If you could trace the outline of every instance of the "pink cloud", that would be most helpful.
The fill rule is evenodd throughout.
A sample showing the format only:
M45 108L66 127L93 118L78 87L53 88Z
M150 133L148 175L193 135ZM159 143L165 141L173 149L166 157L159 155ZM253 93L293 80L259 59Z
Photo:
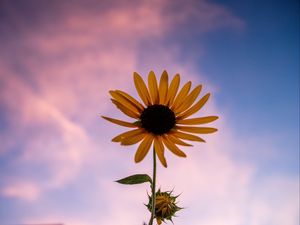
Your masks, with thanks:
M116 177L142 171L151 173L151 156L138 165L133 163L133 156L137 146L125 148L109 142L111 138L122 130L99 119L98 114L122 116L109 102L108 89L122 89L135 94L132 78L132 73L144 63L146 72L150 67L159 74L163 68L171 68L170 74L177 72L181 73L183 82L190 79L198 83L205 81L205 92L219 90L204 75L199 78L193 63L183 64L175 59L180 52L177 45L172 48L158 45L158 52L148 54L149 62L140 62L139 53L148 51L149 46L139 47L144 40L159 40L173 33L192 19L200 32L207 32L224 27L239 30L245 26L244 22L235 16L222 6L204 1L199 1L192 4L179 4L181 10L173 11L171 1L150 3L145 1L135 6L121 4L100 13L91 12L85 8L72 7L72 11L65 10L59 24L54 24L45 20L43 26L30 31L22 27L25 38L21 40L21 47L32 50L33 54L18 53L18 62L25 71L16 71L8 56L5 64L1 65L1 77L0 102L9 113L9 129L0 136L5 142L0 152L4 158L12 148L19 144L17 156L12 161L8 170L21 167L40 169L43 175L39 176L29 170L26 174L15 174L11 177L1 175L5 183L0 189L1 196L39 203L50 192L61 189L72 182L77 184L82 182L83 178L81 173L85 172L98 181L96 187L86 187L73 195L82 195L90 201L89 216L74 212L74 216L69 217L45 207L42 215L29 215L25 222L39 221L37 222L61 221L67 224L86 225L107 224L105 225L139 224L147 220L149 215L142 203L147 201L145 185L134 187L124 187L112 182ZM176 218L176 224L188 224L231 225L245 224L258 225L265 223L293 225L297 214L297 204L292 197L296 191L297 185L294 181L280 177L269 177L262 185L255 182L256 165L240 163L232 156L231 146L245 146L227 123L228 116L216 106L213 97L201 113L208 115L213 114L220 115L221 119L215 125L220 131L216 136L206 137L207 144L184 149L189 157L184 160L167 153L169 168L165 170L159 166L159 182L162 188L175 189L175 193L183 193L179 204L188 208L179 213L180 217ZM272 190L267 198L267 190ZM105 213L101 211L101 207L106 209ZM250 215L252 222L247 221ZM272 189L275 184L278 188Z
M11 183L7 186L2 187L0 191L0 194L7 197L19 199L32 202L37 200L41 192L41 191L37 185L33 183L26 181L19 181L16 183Z
M2 134L2 138L7 140L8 146L15 146L22 143L21 151L13 162L12 166L16 167L21 166L27 168L32 166L41 167L40 171L44 171L47 175L47 179L43 180L41 177L34 181L31 187L35 186L41 192L49 188L58 187L73 179L77 171L85 160L88 149L92 146L85 130L78 124L72 121L54 106L41 96L34 93L32 89L14 75L12 75L5 81L5 88L1 90L3 98L1 101L8 105L8 109L13 113L10 122L10 130L6 133ZM34 190L26 188L25 191L17 188L12 184L15 195L21 197L22 193L27 194L26 190ZM10 180L18 183L18 177L10 178ZM4 191L2 194L8 197L10 192ZM16 143L15 140L20 140L20 143ZM19 189L20 195L16 194ZM12 93L11 90L18 90ZM28 199L25 195L24 199ZM12 118L16 118L14 121Z

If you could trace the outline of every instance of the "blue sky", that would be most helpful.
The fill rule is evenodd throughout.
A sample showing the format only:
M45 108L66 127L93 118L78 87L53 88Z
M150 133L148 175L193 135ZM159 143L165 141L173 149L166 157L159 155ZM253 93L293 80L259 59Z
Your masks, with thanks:
M277 138L272 140L279 146L279 151L285 155L275 162L278 166L271 169L298 174L299 170L298 156L299 146L299 22L299 1L263 1L216 1L216 3L225 4L236 15L243 19L245 25L242 31L234 32L226 30L218 31L203 35L199 34L191 37L188 43L183 43L183 48L187 49L184 53L182 60L192 54L197 49L204 49L205 53L199 57L195 57L199 70L208 75L211 80L218 86L222 88L217 94L217 99L219 105L231 105L229 111L231 115L230 122L238 133L246 136L252 131L269 139L272 133L281 137L279 142Z
M133 2L125 1L99 2L90 0L86 2L34 1L2 1L0 5L0 97L0 140L2 144L0 151L0 224L63 222L67 225L124 224L140 224L150 216L142 204L146 198L146 185L130 188L117 185L112 181L133 173L151 172L151 160L149 156L141 163L135 165L133 158L136 146L125 149L109 141L122 129L97 118L99 114L122 117L109 101L109 89L120 89L137 96L133 86L132 73L137 70L145 79L152 68L158 77L165 68L171 77L176 73L181 73L182 83L191 80L194 84L203 83L204 92L212 92L212 97L204 110L198 115L219 115L220 119L214 125L219 129L218 134L206 137L206 145L195 144L194 149L185 148L188 158L184 160L167 153L168 169L159 168L159 183L163 189L174 189L183 195L180 201L187 208L174 220L175 224L240 225L297 225L299 218L299 7L299 1L203 1L148 1Z
M240 3L236 1L228 1L228 5L236 14L241 16L246 22L245 32L240 35L232 36L232 34L216 35L207 41L208 45L207 54L200 63L200 67L218 83L226 90L231 99L230 103L234 109L232 122L238 131L246 135L251 130L255 130L256 134L268 137L270 133L280 136L281 141L276 143L279 139L274 140L282 154L287 155L276 162L277 168L283 172L299 173L299 151L299 56L299 1L281 1L267 2L251 1ZM210 63L213 59L219 62L218 66L214 66Z

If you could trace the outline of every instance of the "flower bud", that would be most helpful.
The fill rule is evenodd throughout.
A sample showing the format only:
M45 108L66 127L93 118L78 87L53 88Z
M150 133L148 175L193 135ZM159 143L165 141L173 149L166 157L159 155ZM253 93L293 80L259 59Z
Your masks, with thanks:
M178 196L174 196L172 195L172 191L161 192L160 188L156 193L155 210L155 214L154 218L156 218L157 222L159 225L166 220L169 220L173 222L171 217L174 217L176 212L183 208L181 208L177 206L177 204L176 200ZM149 196L149 201L148 205L146 205L149 211L151 212L152 210L152 203L151 196Z

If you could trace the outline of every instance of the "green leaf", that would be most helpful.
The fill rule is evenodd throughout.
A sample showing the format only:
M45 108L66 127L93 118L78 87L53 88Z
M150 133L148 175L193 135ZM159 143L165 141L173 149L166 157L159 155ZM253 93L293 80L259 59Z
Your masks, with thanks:
M131 176L115 181L121 184L129 185L145 183L146 182L150 182L152 185L152 179L146 174L136 174Z

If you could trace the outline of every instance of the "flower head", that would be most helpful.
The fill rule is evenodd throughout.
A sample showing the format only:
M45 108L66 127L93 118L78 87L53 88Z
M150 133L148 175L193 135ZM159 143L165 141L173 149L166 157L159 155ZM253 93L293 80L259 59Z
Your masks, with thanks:
M164 220L168 220L172 221L172 219L175 215L176 212L182 209L182 208L177 206L177 204L176 200L178 196L174 196L172 195L172 191L163 192L162 193L160 189L156 192L155 198L156 196L155 210L155 214L154 218L156 218L158 224L160 225ZM151 213L152 210L152 200L150 196L149 197L149 202L146 206Z
M192 146L182 140L205 142L202 138L193 134L207 134L216 132L217 128L193 126L196 125L209 123L219 118L215 116L200 117L187 119L200 110L209 98L210 94L208 93L201 98L194 104L202 89L202 85L198 85L191 92L191 81L185 83L179 92L180 77L177 73L170 83L168 81L168 75L165 70L162 74L158 84L154 71L150 71L148 78L148 88L141 77L138 73L134 73L134 83L139 96L143 103L141 103L128 94L120 90L109 91L112 97L112 101L121 112L130 117L136 120L133 122L128 122L104 116L103 118L113 123L133 129L117 136L112 139L113 142L119 142L123 145L132 145L141 142L135 154L135 162L141 162L147 154L152 144L159 159L163 166L167 167L167 163L164 155L165 147L179 157L186 157L186 154L178 148L178 145L187 146Z

